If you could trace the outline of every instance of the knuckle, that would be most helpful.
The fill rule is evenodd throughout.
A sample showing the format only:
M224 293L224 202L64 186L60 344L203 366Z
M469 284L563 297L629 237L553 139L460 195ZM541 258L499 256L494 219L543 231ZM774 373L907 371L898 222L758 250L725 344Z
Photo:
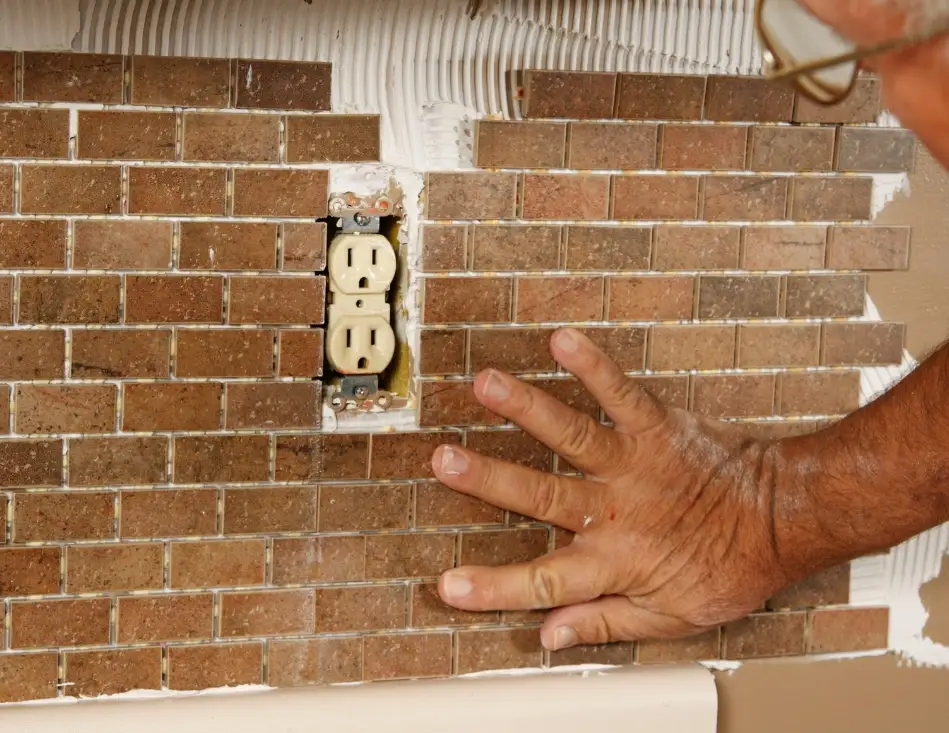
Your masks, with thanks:
M561 596L559 578L548 567L541 565L534 565L528 569L528 583L533 608L542 609L552 608L558 605L558 600Z
M583 417L573 421L564 428L561 449L572 456L582 455L590 451L595 446L598 425L590 418Z
M544 474L538 481L534 489L531 504L533 516L538 519L550 518L556 514L561 502L561 489L560 482L557 477L551 474Z

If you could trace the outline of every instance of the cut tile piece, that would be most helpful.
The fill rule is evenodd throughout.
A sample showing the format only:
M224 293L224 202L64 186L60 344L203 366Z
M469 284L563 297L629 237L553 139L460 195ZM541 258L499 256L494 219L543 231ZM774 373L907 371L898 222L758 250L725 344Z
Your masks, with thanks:
M459 375L465 373L465 367L467 336L468 331L464 329L454 329L450 330L423 330L420 335L420 346L418 360L419 373L424 376L439 375Z
M425 224L422 227L422 253L419 268L421 272L464 271L467 266L467 240L469 236L469 227L462 225L447 225Z

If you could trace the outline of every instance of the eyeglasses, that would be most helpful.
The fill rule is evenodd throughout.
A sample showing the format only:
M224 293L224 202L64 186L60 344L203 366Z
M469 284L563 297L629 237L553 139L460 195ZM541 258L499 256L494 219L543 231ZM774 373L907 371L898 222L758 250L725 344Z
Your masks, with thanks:
M909 34L868 47L858 47L815 16L797 0L759 0L756 10L756 27L765 49L765 77L774 80L788 79L793 81L802 93L818 103L829 105L838 103L849 95L858 77L860 60L900 50L923 43L949 31L949 19L924 32Z

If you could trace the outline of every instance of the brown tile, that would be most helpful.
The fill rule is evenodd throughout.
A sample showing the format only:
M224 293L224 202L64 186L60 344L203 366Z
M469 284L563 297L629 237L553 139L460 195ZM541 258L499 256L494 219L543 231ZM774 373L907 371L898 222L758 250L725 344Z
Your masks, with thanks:
M98 651L73 652L65 654L65 680L69 696L84 698L118 694L135 690L160 690L162 685L161 648L147 648Z
M821 269L824 264L827 227L799 226L761 226L744 228L744 249L742 267L751 270L802 270Z
M131 59L131 103L136 104L187 107L227 107L229 94L229 59L219 59L154 56L135 56Z
M614 177L612 216L620 220L695 220L698 215L698 178L693 176L671 175L626 175Z
M84 593L118 591L154 590L161 589L163 584L163 545L159 543L116 546L70 546L67 551L66 592L72 593Z
M499 616L497 612L475 612L463 611L447 605L440 598L437 591L437 583L412 584L412 617L411 626L425 628L430 627L467 626L481 624L498 624Z
M279 132L280 117L273 115L235 114L223 113L185 113L183 119L183 134L182 159L187 161L258 162L278 162Z
M796 122L831 124L855 124L875 122L882 110L881 95L881 85L878 78L863 77L858 80L851 94L839 104L828 106L811 101L803 95L798 94L794 118Z
M382 433L372 435L370 479L433 478L431 463L433 451L440 445L460 443L460 436L454 432L407 432L405 433Z
M457 673L462 674L491 670L540 667L542 665L543 653L538 629L533 628L464 631L457 633Z
M11 605L11 649L19 649L62 646L66 647L109 643L110 601L107 597L77 600L51 600L28 602L16 602Z
M61 549L57 547L33 547L20 549L0 549L0 597L54 594L58 594L60 590L60 577ZM7 520L4 514L4 525Z
M614 644L590 645L581 645L567 649L551 652L550 657L550 667L590 664L619 665L632 663L633 645L629 643L612 643Z
M486 278L431 278L425 280L422 322L426 324L479 323L505 322L511 320L512 278L506 277Z
M793 116L795 94L793 88L789 85L775 83L763 78L713 75L708 78L705 115L707 119L717 121L758 122L775 122L790 121Z
M78 330L73 332L70 370L73 378L168 378L170 370L171 331L166 330Z
M13 319L13 280L12 276L0 276L0 324L11 324Z
M58 663L59 655L55 653L0 655L0 702L23 702L56 697L58 693Z
M427 483L416 486L415 524L419 527L502 524L504 519L503 510L469 496L456 492L445 486L435 483ZM471 447L474 450L491 454L482 448ZM547 455L547 468L550 463L548 450Z
M662 149L661 166L663 170L709 170L716 171L744 169L749 128L740 126L702 125L694 124L662 125Z
M220 603L220 637L266 636L313 633L315 617L315 598L313 590L287 590L244 593L222 593Z
M4 528L2 534L0 537L0 545L3 545L7 543L6 521L8 507L13 501L6 495L0 495L0 516L4 517Z
M517 195L517 173L478 172L450 173L427 173L425 189L426 216L431 219L511 219L515 217L515 207Z
M463 532L461 539L460 565L496 566L530 561L546 554L548 542L548 529L541 528L474 532Z
M792 185L792 203L789 217L796 221L853 221L870 219L873 182L871 177L846 177L838 178L818 177L814 178L801 177L794 179Z
M531 69L524 73L526 116L533 118L609 119L613 117L614 101L616 94L616 74L597 72L555 71Z
M419 411L420 427L429 427L457 425L496 425L503 424L504 420L487 410L475 399L471 381L454 381L452 382L424 382L421 386Z
M471 245L473 252L472 269L476 271L515 271L554 270L559 269L561 233L561 227L537 225L531 226L476 225L472 228Z
M276 267L277 228L275 224L234 222L180 222L179 267L183 269L214 270L272 270Z
M427 272L450 271L464 271L467 266L467 248L466 241L468 234L468 227L463 225L437 225L427 224L422 226L422 253L418 267L420 271Z
M219 483L260 482L267 481L269 474L269 435L245 435L220 436L174 437L174 451L173 480L177 483Z
M68 157L69 128L69 109L5 109L0 111L0 125L5 132L0 144L0 157L23 158L57 158L64 159Z
M317 382L297 382L293 383L264 383L228 384L226 396L225 427L229 429L254 428L313 428L321 426L321 384Z
M391 529L401 529L409 527L410 493L410 485L375 484L371 485L347 486L325 485L320 489L319 508L319 531L324 532Z
M627 227L605 226L571 226L566 229L566 270L611 270L616 271L649 269L652 228L639 226Z
M472 329L469 336L470 342L469 371L474 374L486 368L494 368L513 373L529 373L554 371L555 367L554 359L550 352L551 329L525 328L501 329Z
M366 578L371 580L382 579L435 577L453 566L456 535L424 533L405 535L371 535L366 538Z
M16 494L13 500L13 542L52 542L70 540L106 540L115 536L113 522L115 495L110 492L98 492L79 491L68 493Z
M326 216L327 208L328 171L291 169L258 170L248 169L234 171L234 198L233 207L235 216L260 216L316 218Z
M224 278L216 276L161 276L131 275L126 277L126 323L222 323Z
M278 585L324 582L360 581L365 579L366 536L330 536L329 537L281 538L273 540L273 584Z
M205 536L217 534L217 489L182 489L143 492L127 491L120 493L120 537L124 539Z
M262 643L258 641L238 644L223 644L188 646L168 646L168 661L167 688L174 690L200 690L222 687L251 684L260 684L262 680L263 656Z
M768 608L773 610L788 609L804 609L832 605L846 605L850 598L850 583L851 575L849 563L844 563L818 573L781 591L767 603Z
M599 406L578 380L569 378L552 378L550 379L531 379L527 383L549 394L562 403L594 418L599 418Z
M909 266L911 227L840 226L831 228L828 258L828 267L834 269L887 270L905 270Z
M709 221L760 221L785 220L788 194L788 179L759 176L709 176L705 181L704 218Z
M121 168L117 166L46 166L22 165L20 176L20 210L24 214L120 214Z
M551 454L549 449L531 436L519 430L493 430L489 431L467 431L466 436L466 446L471 450L489 457L544 471L549 471ZM471 521L457 523L491 523ZM488 516L493 516L493 506L492 508ZM423 486L419 486L419 496Z
M566 124L522 121L481 120L477 122L476 133L475 166L483 168L563 168L565 157Z
M15 392L15 419L16 431L22 433L75 433L82 432L93 433L112 432L115 428L117 397L115 385L86 385L80 386L68 385L17 385Z
M76 136L77 158L174 161L176 156L176 114L167 112L144 112L121 110L90 111L82 110L78 112L78 132Z
M804 653L806 617L805 613L767 613L754 615L726 626L723 653L724 659L747 659L799 655Z
M915 163L916 137L910 130L878 128L851 128L845 127L840 129L838 148L837 171L878 173L912 171Z
M808 647L808 653L821 654L886 649L888 644L889 608L851 608L849 609L827 609L812 611Z
M56 276L26 275L20 278L19 323L117 323L119 319L120 278L116 276L86 276L74 275Z
M370 636L365 639L364 676L365 680L415 679L448 677L451 673L452 665L452 634L415 634Z
M856 371L850 372L829 372L780 375L778 414L785 415L838 415L850 413L858 408L860 395L860 374Z
M224 216L226 192L225 171L219 168L133 167L128 170L128 209L131 214L199 215Z
M805 367L818 365L820 357L820 325L739 325L739 345L737 367L744 368Z
M227 489L224 493L224 534L242 534L268 532L292 532L316 530L319 506L319 491L317 487L276 487L245 489Z
M779 314L780 277L758 276L704 276L700 278L699 301L699 318L715 320L737 318L776 318Z
M14 185L14 166L9 165L7 166L0 166L0 211L7 213L13 213Z
M325 434L317 436L276 436L276 481L303 481L323 479L363 479L367 477L368 467L368 435Z
M282 258L281 269L285 271L319 271L326 269L326 258L327 250L326 243L327 231L325 222L298 222L283 224L282 243Z
M660 225L655 231L655 252L653 264L654 269L664 271L687 270L713 270L738 269L740 231L737 227Z
M903 359L905 328L904 324L863 322L865 323L828 323L824 325L822 364L829 366L866 366L899 365Z
M516 279L515 292L516 303L514 320L521 323L598 321L602 319L603 309L603 277L573 277L520 277Z
M122 103L123 87L123 57L118 55L70 53L26 52L23 56L23 101L50 102L83 102L117 104Z
M619 75L619 82L617 116L623 119L681 120L701 120L707 79L703 76L638 73L624 73Z
M599 220L609 218L610 177L604 175L568 174L529 174L524 174L521 204L522 218L530 220L555 219L553 220Z
M834 128L756 126L752 128L752 140L750 169L760 171L795 172L799 171L812 172L824 172L833 170L836 132Z
M658 126L654 125L622 123L575 122L570 124L569 138L570 142L566 167L583 170L649 170L657 168Z
M82 269L168 269L171 265L173 223L167 222L138 220L120 221L80 220L74 222L73 266Z
M13 440L0 442L0 486L24 488L29 487L54 487L62 484L62 440Z
M177 334L175 374L180 377L273 377L274 330L241 330L179 330Z
M633 381L662 404L683 409L687 409L689 386L689 378L686 374L681 376L654 376L634 377Z
M236 106L251 108L271 108L316 111L327 111L331 109L331 63L320 62L269 61L240 59L237 63Z
M638 643L637 660L643 664L665 664L695 661L707 661L719 659L721 655L720 649L721 639L721 630L717 628L695 636L679 639L647 640Z
M266 542L262 539L247 539L204 542L175 542L170 545L170 586L175 589L262 585L265 579Z
M287 687L357 682L362 680L363 638L325 638L302 640L274 640L269 642L268 671L268 683L275 687Z
M0 330L0 379L55 379L64 377L63 363L65 358L65 335L63 331L31 330L24 331Z
M355 162L378 161L380 157L380 119L378 115L363 115L350 114L344 115L292 116L287 118L287 162Z
M644 369L645 359L647 328L631 327L596 327L582 329L583 333L596 345L618 366L625 371L640 371Z
M459 329L452 330L426 330L421 332L420 339L420 352L418 358L419 374L424 376L433 375L456 375L465 373L466 335L467 331Z
M163 437L146 437L140 438L115 437L111 438L82 438L69 440L69 483L73 486L103 486L159 484L166 480L166 464L168 452L168 440Z
M193 384L125 384L124 392L123 430L135 432L178 430L213 430L220 427L220 415L222 386L214 383Z
M0 54L0 101L9 102L15 101L16 93L15 87L16 81L16 53L12 51L7 51Z
M662 320L679 320L691 318L693 310L694 279L690 277L610 277L607 281L608 296L607 315L608 320L633 321Z
M283 276L271 277L231 276L230 281L228 322L232 324L322 324L324 320L326 282L324 276L302 277L289 277Z
M744 374L723 376L696 375L693 380L693 411L713 418L739 418L772 416L775 410L775 375L753 375Z
M278 363L278 377L312 378L321 377L323 373L324 349L324 333L322 329L308 329L304 330L283 330L279 332Z
M4 435L9 434L11 427L11 413L10 408L11 388L8 384L0 387L0 435ZM0 501L0 510L5 509L5 504ZM3 540L0 540L1 545Z
M835 275L791 276L787 278L786 292L786 314L788 318L805 317L816 317L857 316L864 314L866 283L865 275Z
M0 236L5 244L0 254L0 267L7 269L63 269L65 265L65 252L67 233L67 222L63 221L15 220L0 221Z
M366 631L404 628L406 624L406 587L402 585L389 586L325 588L316 590L316 630L320 633L332 633L350 631Z
M736 346L736 326L697 325L695 326L658 326L653 329L650 340L649 369L661 371L675 371L697 369L729 369L734 367Z
M125 597L118 598L117 627L117 640L119 644L147 642L200 640L213 638L213 593L202 594Z

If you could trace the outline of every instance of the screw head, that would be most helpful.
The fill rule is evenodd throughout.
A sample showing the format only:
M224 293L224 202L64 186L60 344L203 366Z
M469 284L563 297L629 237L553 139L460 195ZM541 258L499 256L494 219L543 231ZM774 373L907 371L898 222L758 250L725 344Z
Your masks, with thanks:
M360 387L356 387L354 391L354 395L358 398L363 399L368 396L368 388L361 386Z
M368 226L371 220L369 216L365 214L361 213L354 214L354 220L357 225L362 226Z

